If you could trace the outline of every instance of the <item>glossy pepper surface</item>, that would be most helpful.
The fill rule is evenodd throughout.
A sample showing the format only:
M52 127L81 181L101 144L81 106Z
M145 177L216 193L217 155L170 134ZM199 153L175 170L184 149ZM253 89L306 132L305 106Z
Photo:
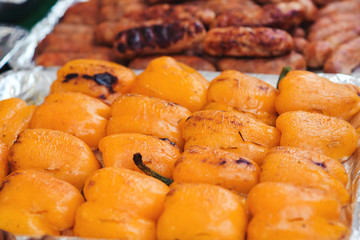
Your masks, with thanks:
M38 235L59 235L63 231L73 227L75 219L75 214L78 208L84 201L83 197L77 188L66 182L58 179L47 173L34 170L23 170L14 172L7 176L0 187L0 228L15 234Z
M155 137L134 133L125 133L121 134L117 134L104 137L99 144L99 149L102 153L104 163L105 167L122 167L143 173L133 162L133 155L138 152L142 155L144 163L149 167L158 173L166 177L171 178L175 163L180 156L179 149L167 139L160 139Z
M280 143L280 145L296 147L315 151L336 159L342 161L346 160L356 149L358 141L354 127L344 120L338 118L332 117L317 113L311 113L303 111L296 111L292 112L287 112L280 115L276 121L276 127L282 132Z
M257 78L249 76L240 72L232 70L228 70L221 73L219 76L212 80L208 89L207 94L208 103L220 103L229 105L233 107L237 110L251 115L270 125L275 125L275 120L277 116L275 108L275 99L278 93L277 89L273 87L269 84Z
M193 146L207 146L241 154L242 156L253 160L259 165L261 165L263 159L267 153L268 149L279 145L280 139L280 131L274 127L268 125L260 121L250 117L245 114L238 112L227 112L216 110L204 110L195 113L183 123L182 133L186 142L185 149L187 149Z
M105 136L105 131L108 119L110 115L110 107L104 103L97 99L93 98L81 93L69 92L59 92L48 95L45 99L44 103L37 108L31 120L31 128L42 128L58 130L71 134L81 139L93 149L96 149L101 138Z
M74 230L75 235L81 237L131 239L156 239L156 222L163 209L164 199L169 189L165 184L156 179L137 172L122 168L109 167L101 169L94 173L86 182L83 191L87 202L83 204L77 212Z
M132 87L132 92L135 93L155 97L176 103L188 108L191 112L201 110L206 103L206 93L209 83L202 75L192 68L182 63L178 62L174 59L170 57L161 57L151 61L145 70L137 76Z
M0 140L8 145L8 147L11 147L20 132L30 127L30 121L36 107L35 105L27 105L26 102L18 98L12 98L0 101Z
M104 101L110 104L117 97L129 92L132 84L136 76L134 72L130 69L116 63L103 60L89 59L77 59L69 62L59 69L57 73L57 79L51 84L51 93L56 92L80 92L90 96Z
M20 133L16 143L11 147L10 152L9 161L12 171L27 169L33 169L45 171L51 174L55 177L70 183L81 190L87 177L96 170L100 168L100 163L95 157L90 148L80 139L70 134L56 130L44 129L28 129L21 133Z
M107 126L107 135L110 135L120 133L139 133L154 136L161 138L166 138L175 143L182 149L184 142L181 132L181 122L190 116L191 112L186 108L168 101L146 96L133 94L126 94L115 100L111 107L111 117Z

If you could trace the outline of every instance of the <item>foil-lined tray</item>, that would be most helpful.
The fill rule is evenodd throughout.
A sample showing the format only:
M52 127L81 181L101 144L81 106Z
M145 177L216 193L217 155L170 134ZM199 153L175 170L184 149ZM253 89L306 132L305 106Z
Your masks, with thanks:
M16 42L16 43L10 54L3 62L8 61L10 65L13 69L19 69L31 67L35 67L34 56L35 51L37 44L46 37L46 35L50 33L69 7L74 4L78 2L85 2L89 0L58 0L56 4L50 10L46 17L35 25L27 36ZM353 71L352 76L360 78L360 66ZM316 73L320 73L319 71L315 71Z
M36 67L19 70L12 70L0 75L0 100L1 100L13 97L17 97L27 101L28 103L37 104L41 104L46 96L48 95L51 84L56 79L56 75L58 68L51 68ZM360 174L360 147L358 147L354 154L343 164L347 170L350 180L347 188L351 193L351 213L350 213L352 220L351 232L349 238L351 240L360 240L360 190L359 186ZM318 74L329 79L334 82L346 84L349 83L360 86L360 78L342 74ZM278 79L278 75L260 74L248 74L271 84L272 86L276 86ZM209 82L221 73L219 72L215 72L199 71ZM83 239L81 238L59 236L61 237L50 237L54 240L68 240ZM43 237L35 238L32 236L17 236L17 240L44 239ZM142 70L136 70L135 73L139 74Z
M14 56L14 52L13 50L15 43L26 37L28 35L28 31L22 28L17 26L5 25L0 25L0 68L1 68Z

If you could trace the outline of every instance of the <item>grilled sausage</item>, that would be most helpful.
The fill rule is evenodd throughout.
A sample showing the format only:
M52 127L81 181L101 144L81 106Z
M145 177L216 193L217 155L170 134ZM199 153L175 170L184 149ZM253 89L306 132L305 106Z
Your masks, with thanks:
M360 13L360 1L354 0L352 1L340 1L329 4L323 8L319 11L319 16L323 16L332 14L337 13Z
M157 24L153 24L149 26L144 26L132 28L117 33L114 44L115 51L120 58L129 58L142 55L172 53L180 52L193 46L200 42L204 37L206 32L204 27L199 21L191 20L187 20L181 21L177 20L169 23Z
M210 25L214 21L215 17L215 12L208 8L198 6L186 5L178 5L160 4L143 9L131 11L123 15L123 17L131 20L139 22L144 21L156 19L161 19L165 20L168 19L172 20L177 19L191 19L195 18L200 20L204 25Z
M351 74L352 70L358 66L360 65L360 37L358 37L354 39L344 44L343 44L336 50L334 52L331 56L325 63L324 68L324 72L331 73L338 73Z
M288 2L290 3L285 3L269 4L265 6L254 11L243 11L232 10L219 15L216 19L212 27L244 26L253 27L265 26L268 27L273 27L285 29L289 29L290 27L299 25L303 19L304 15L304 9L303 5L297 2Z
M97 0L89 0L91 1L77 3L68 9L65 13L61 21L65 23L73 23L78 24L95 25L97 22L97 18L99 9L98 2Z
M341 22L359 22L360 20L360 14L353 14L339 13L335 13L320 18L309 28L309 32L316 32L320 30L328 27L332 25L337 24Z
M261 57L279 56L290 52L293 48L293 41L291 36L283 30L259 27L260 28L236 27L228 27L226 28L216 28L212 29L207 33L203 43L205 51L210 55L219 56L238 56Z
M351 31L357 31L360 27L359 22L357 21L354 21L350 22L339 22L329 26L323 28L318 30L319 31L313 31L309 33L308 38L309 41L323 40L331 36L340 32Z
M216 71L216 68L210 63L204 59L196 56L172 55L174 56L170 56L176 60L176 61L181 62L197 70L212 71ZM152 60L161 56L158 55L154 56L142 57L134 59L129 63L129 68L134 69L145 69L151 60Z
M347 42L357 37L360 33L360 27L356 30L352 30L344 32L340 32L331 36L327 38L323 41L316 41L312 42L305 47L303 52L306 60L307 60L308 66L315 68L323 66L325 62L329 57L334 50L338 48L342 44Z
M304 50L308 43L308 42L305 38L299 37L293 37L294 46L294 50L299 53L303 53Z
M254 73L279 74L284 66L289 66L293 69L302 70L306 70L306 61L302 55L295 52L291 52L290 54L274 58L262 58L246 59L224 58L218 61L218 66L219 70L223 71L232 69L243 72Z
M87 52L83 53L77 52L45 52L37 57L35 61L37 65L41 65L46 67L57 66L61 66L70 61L76 59L80 58L99 59L111 61L114 61L114 57L109 54L93 52Z

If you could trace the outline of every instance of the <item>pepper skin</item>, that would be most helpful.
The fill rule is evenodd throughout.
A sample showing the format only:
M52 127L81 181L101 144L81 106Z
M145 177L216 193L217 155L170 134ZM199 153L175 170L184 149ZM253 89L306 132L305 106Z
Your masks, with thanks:
M275 108L275 99L278 93L277 89L273 87L269 84L257 78L249 76L237 71L229 70L221 73L219 76L212 80L208 89L207 94L208 103L220 103L229 105L240 111L250 114L267 124L274 126L277 115Z
M251 188L257 184L259 180L260 169L254 161L244 158L239 154L226 151L209 147L192 147L184 151L176 165L173 174L174 180L175 182L202 183L212 184L221 186L230 190L245 194L249 192Z
M33 170L24 170L14 172L7 176L0 187L0 229L6 230L15 234L30 235L60 235L60 232L72 228L75 220L75 214L78 208L84 201L82 196L78 189L66 182L58 179L47 173Z
M180 183L176 184L172 184L169 192L166 197L164 210L159 218L157 226L157 234L158 240L171 240L175 239L182 240L196 240L205 239L210 240L214 239L240 240L244 240L247 221L247 213L241 197L230 191L218 186L207 184Z
M74 231L75 236L90 238L132 239L136 240L145 239L145 240L156 239L156 222L163 209L165 197L169 189L165 184L158 180L140 173L123 168L108 167L98 170L90 177L86 181L83 191L84 195L87 200L79 209L76 216Z
M335 197L344 205L348 203L350 199L349 193L346 189L347 178L345 169L340 163L335 160L314 152L314 153L305 150L286 147L279 147L270 150L264 161L262 167L262 171L260 175L260 182L276 182L291 183L297 186L317 188L327 191Z
M10 149L9 161L12 171L27 169L33 169L46 171L55 177L68 182L81 190L87 177L95 171L100 168L100 163L95 157L90 148L81 140L74 136L57 130L41 129L28 129L21 133L20 133L17 141Z
M275 213L271 215L260 214L253 217L249 224L247 238L249 240L266 240L270 239L283 240L305 240L309 239L314 240L336 240L345 239L348 233L348 229L345 225L338 221L330 220L315 216L310 218L285 218L278 214Z
M156 98L140 95L130 94L126 94L115 100L111 107L111 116L107 128L107 135L111 135L119 133L142 133L142 134L155 136L161 138L166 138L175 143L181 150L184 144L180 129L181 121L186 119L192 113L187 109L177 104Z
M4 178L6 177L9 171L8 166L8 160L9 150L8 145L0 141L0 184Z
M243 156L243 157L251 159L259 165L261 165L263 159L267 153L268 149L279 145L280 139L280 131L274 127L272 127L260 121L250 117L245 114L238 112L227 112L215 110L204 110L195 113L183 123L182 133L186 142L185 146L185 150L193 146L207 146L237 153Z
M253 188L248 195L247 202L248 209L253 216L260 214L269 214L278 213L289 218L297 218L295 217L308 218L314 216L322 217L331 220L338 220L341 213L341 205L337 198L336 198L329 193L321 189L301 187L286 183L276 182L262 182Z
M8 145L8 147L11 147L17 138L18 134L22 131L30 127L30 121L36 107L35 105L27 105L25 101L17 98L12 98L0 101L0 140Z
M133 82L136 76L134 72L130 69L116 63L103 60L87 59L76 59L68 62L57 71L57 79L51 84L51 93L58 92L64 92L68 91L75 92L80 92L95 98L97 98L111 104L115 99L123 94L128 93Z
M287 112L280 115L276 121L276 126L282 133L280 144L282 146L291 146L315 151L341 161L343 161L350 157L357 147L358 141L356 137L355 129L347 122L341 119L317 113L312 113L301 111L296 111L292 112Z
M209 83L202 75L192 68L182 63L178 62L174 59L170 57L161 57L151 61L143 72L137 76L132 87L132 93L141 94L159 98L179 104L194 112L202 109L206 103L206 93Z
M81 93L69 92L59 92L48 95L45 99L44 103L36 109L31 120L31 128L42 128L58 130L74 135L84 141L92 149L96 149L101 138L105 136L105 130L110 113L110 107L104 103L97 99L93 98Z
M295 70L289 72L279 83L279 94L276 98L275 103L276 109L279 114L290 111L294 111L301 110L311 112L321 113L326 115L340 118L348 121L352 116L360 110L360 98L358 95L360 89L353 85L342 84L334 83L327 79L319 76L314 73L306 71Z
M142 155L144 162L147 166L163 176L171 178L175 163L180 156L179 149L166 139L161 139L141 134L133 133L125 133L123 134L117 134L105 137L99 142L99 149L102 154L105 167L122 167L143 173L133 162L133 155L138 152Z

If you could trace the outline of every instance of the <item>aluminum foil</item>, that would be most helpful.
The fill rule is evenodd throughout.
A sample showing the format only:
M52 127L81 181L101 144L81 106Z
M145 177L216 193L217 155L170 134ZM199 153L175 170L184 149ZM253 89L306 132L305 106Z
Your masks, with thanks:
M22 28L17 26L5 25L0 25L0 68L2 68L13 56L13 52L14 44L18 41L24 38L28 35L28 31Z
M40 67L9 71L0 75L0 100L1 100L13 97L17 97L25 100L29 103L36 104L41 104L43 101L45 96L48 95L51 84L56 78L56 73L59 68L45 68L38 66ZM359 186L360 174L360 146L353 155L344 164L351 180L347 187L352 194L351 210L352 212L352 223L350 240L360 240L360 190ZM327 78L336 83L351 83L360 86L360 79L352 76L341 74L318 74ZM278 79L278 75L260 74L248 74L267 82L273 86L276 86ZM213 72L199 71L209 82L221 73L219 72ZM79 239L81 238L67 237L51 237L51 239L58 240L68 240ZM18 236L17 240L27 240L29 236ZM135 70L136 75L137 74L141 73L141 70Z
M73 4L77 2L81 2L81 0L58 0L57 2L51 9L45 18L36 24L31 30L28 36L24 38L20 41L17 41L15 45L11 51L11 55L7 60L12 68L15 69L27 68L35 66L33 59L35 49L38 43L49 33L53 30L54 26L58 23L59 19L63 16L66 10Z

